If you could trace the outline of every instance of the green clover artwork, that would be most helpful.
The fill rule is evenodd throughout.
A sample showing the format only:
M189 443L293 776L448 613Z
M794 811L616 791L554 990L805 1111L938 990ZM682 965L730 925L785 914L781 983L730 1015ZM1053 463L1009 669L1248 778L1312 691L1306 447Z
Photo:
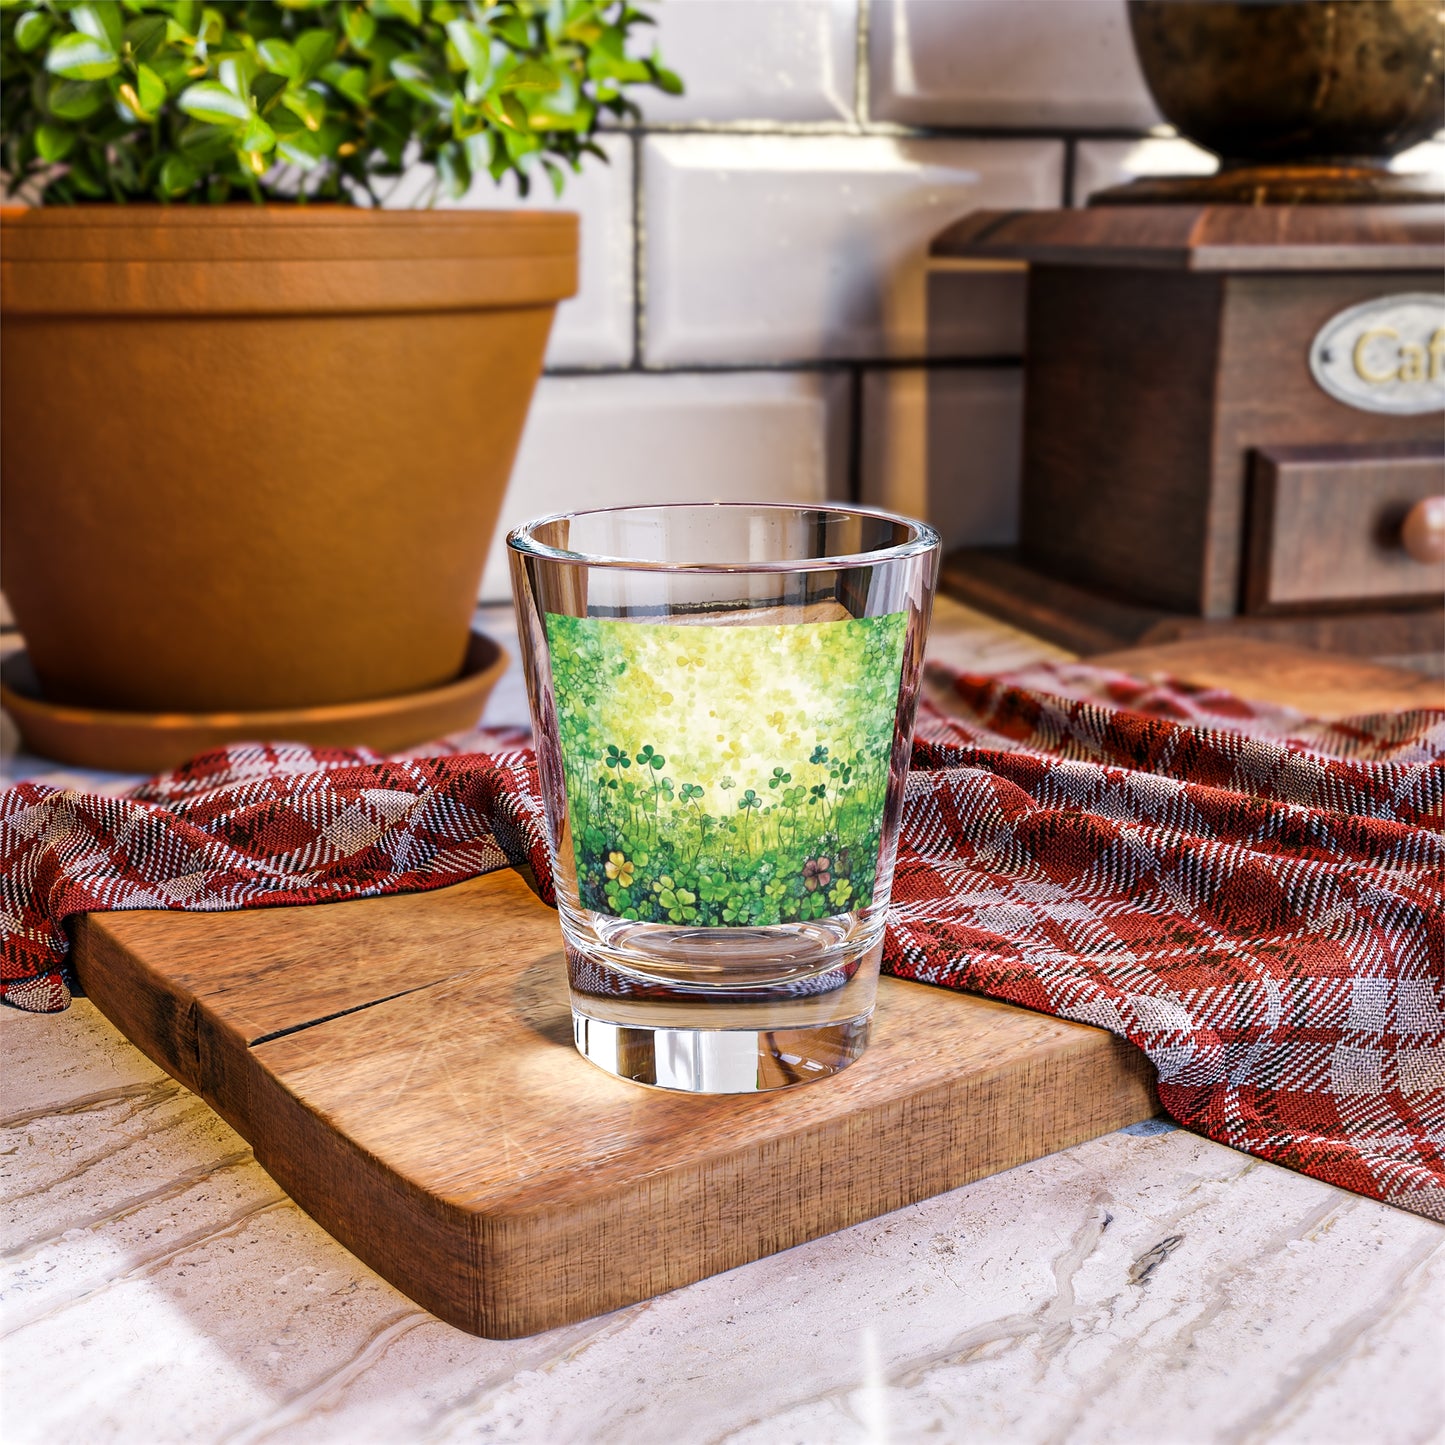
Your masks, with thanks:
M624 919L705 927L756 926L819 919L869 906L875 886L906 631L906 613L878 617L777 625L669 625L547 614L546 621L579 897L583 907Z

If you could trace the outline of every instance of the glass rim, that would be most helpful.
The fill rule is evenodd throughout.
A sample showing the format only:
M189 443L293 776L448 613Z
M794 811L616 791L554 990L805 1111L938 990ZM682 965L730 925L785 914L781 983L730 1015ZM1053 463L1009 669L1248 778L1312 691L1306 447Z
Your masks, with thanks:
M513 529L506 538L508 550L556 563L643 572L707 574L786 573L838 570L921 556L941 547L941 537L928 523L884 509L848 504L723 501L719 502L691 502L637 503L550 513L531 520ZM884 520L911 529L912 535L903 541L867 551L771 561L733 561L679 562L591 553L552 547L538 540L534 531L550 523L606 514L669 510L817 513Z

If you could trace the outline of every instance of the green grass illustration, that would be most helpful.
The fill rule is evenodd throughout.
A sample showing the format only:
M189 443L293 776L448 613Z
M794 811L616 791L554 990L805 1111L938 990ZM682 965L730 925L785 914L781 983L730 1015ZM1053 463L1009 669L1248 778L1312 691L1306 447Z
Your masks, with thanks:
M815 919L868 906L874 891L907 615L898 613L874 618L769 626L675 626L547 614L546 618L580 900L589 909L629 919L699 926L750 926Z

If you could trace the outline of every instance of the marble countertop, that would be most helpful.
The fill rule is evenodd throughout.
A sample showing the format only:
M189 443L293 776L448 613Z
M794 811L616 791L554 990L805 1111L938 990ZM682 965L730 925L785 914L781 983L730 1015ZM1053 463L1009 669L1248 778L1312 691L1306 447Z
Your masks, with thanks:
M156 1069L83 999L59 1016L0 1009L0 1193L5 1201L0 1279L0 1431L8 1445L119 1442L583 1442L847 1445L851 1442L1293 1442L1389 1445L1445 1440L1445 1227L1286 1171L1157 1121L1103 1137L614 1314L520 1341L482 1341L435 1320L367 1269L294 1206L211 1109ZM996 670L1051 655L1053 650L954 605L940 607L934 654ZM74 773L18 756L11 732L1 740L7 773L116 788L126 780ZM489 705L488 721L514 721L524 709L515 668Z

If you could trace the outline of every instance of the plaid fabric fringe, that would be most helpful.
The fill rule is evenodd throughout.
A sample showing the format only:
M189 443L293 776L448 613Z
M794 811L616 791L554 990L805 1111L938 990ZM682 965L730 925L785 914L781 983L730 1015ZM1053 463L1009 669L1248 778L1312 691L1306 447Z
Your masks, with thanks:
M1142 680L1079 664L1044 666L998 679L935 670L915 741L884 968L898 976L975 992L1108 1029L1138 1044L1158 1068L1161 1103L1176 1120L1220 1142L1427 1216L1445 1218L1445 711L1423 710L1328 722L1164 679ZM0 796L0 984L7 1003L42 1012L67 1006L64 919L86 910L160 908L211 911L299 904L436 888L521 860L549 879L548 847L534 764L519 735L480 734L387 760L362 752L248 744L206 755L119 798L23 784Z

